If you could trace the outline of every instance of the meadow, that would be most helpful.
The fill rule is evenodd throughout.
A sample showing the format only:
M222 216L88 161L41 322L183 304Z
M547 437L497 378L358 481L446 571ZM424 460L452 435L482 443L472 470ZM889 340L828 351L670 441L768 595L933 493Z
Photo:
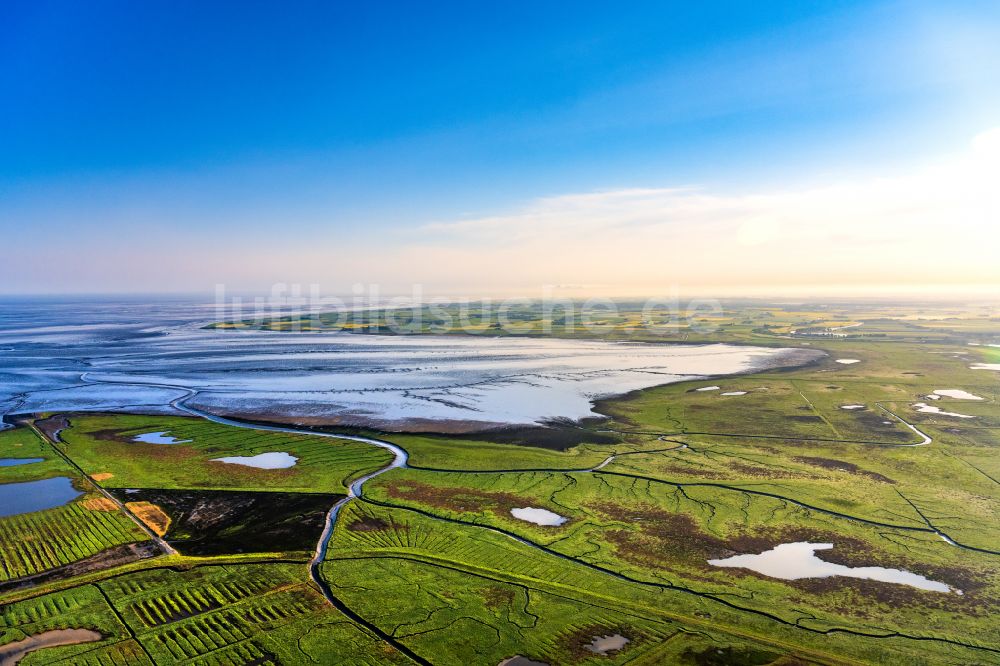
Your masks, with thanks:
M0 488L20 488L35 481L59 478L68 479L76 497L66 504L28 513L0 516L0 591L7 584L82 561L114 548L147 541L148 537L131 518L105 499L92 484L67 463L33 430L24 427L0 432L0 459L41 459L40 462L0 468Z
M517 655L544 664L1000 664L1000 630L993 619L1000 610L1000 372L972 368L999 359L1000 319L978 306L755 306L722 314L712 340L821 348L824 360L799 368L666 385L596 402L605 419L473 434L367 433L405 448L409 465L376 475L340 510L323 563L312 569L306 544L319 536L313 522L297 547L242 554L231 543L215 553L185 553L184 540L223 541L229 527L214 531L190 523L191 504L234 493L250 507L258 496L315 496L332 505L355 478L389 466L389 453L361 442L252 430L186 417L70 413L55 448L26 427L0 433L5 454L44 457L45 463L0 469L0 483L74 473L58 452L122 500L135 488L175 520L166 538L182 551L0 592L0 646L54 628L92 628L102 641L34 652L21 663L157 663L238 664L353 663L498 664ZM872 567L908 572L937 588L842 575L790 579L709 563L805 541L833 545L816 556L849 569ZM212 458L286 451L300 460L285 470L234 469ZM0 519L0 528L43 520L59 510L59 525L87 525L80 500L66 507ZM166 431L184 444L136 444L135 435ZM539 509L564 520L536 525L515 512ZM264 521L238 518L232 524L250 539ZM38 558L36 569L58 564Z
M406 663L405 659L326 604L322 596L308 584L301 566L285 564L200 564L176 570L168 566L111 576L99 581L5 605L0 611L0 645L56 629L86 626L100 633L100 641L47 649L26 655L21 664L77 664L91 666L134 664L192 663L200 665L310 663L333 663L379 664Z
M353 480L382 467L391 460L391 453L362 443L322 437L236 428L193 417L83 414L73 414L60 434L66 452L87 473L109 488L211 489L224 490L267 490L287 492L344 492ZM293 466L282 469L266 469L217 461L227 457L249 458L271 452L283 452L297 458ZM135 441L137 436L164 431L178 443L164 444Z

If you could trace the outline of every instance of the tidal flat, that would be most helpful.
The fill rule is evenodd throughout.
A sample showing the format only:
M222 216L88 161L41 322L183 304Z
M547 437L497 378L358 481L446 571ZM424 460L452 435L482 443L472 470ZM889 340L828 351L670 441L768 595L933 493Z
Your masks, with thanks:
M968 369L973 361L995 362L996 348L968 346L992 325L987 317L966 328L893 323L904 311L824 308L822 312L739 306L713 336L691 330L674 342L370 335L253 331L246 335L203 329L194 319L115 326L0 326L18 383L6 405L8 429L0 433L0 458L44 461L0 468L0 487L64 477L86 493L61 506L0 518L4 646L40 633L54 621L99 633L102 643L43 647L25 656L25 664L88 659L106 663L294 663L349 661L392 664L577 663L995 663L1000 646L987 609L998 604L996 499L997 389L989 374ZM353 395L397 406L404 395L440 418L383 419L389 411L351 414L360 404L334 398ZM767 553L800 543L809 550L761 574L753 570ZM822 337L800 323L822 318L865 324ZM295 398L289 411L266 392L269 377ZM976 417L962 420L912 408L921 401ZM532 389L536 404L509 403L502 392ZM499 430L488 421L506 410L515 416ZM351 378L350 390L330 384L331 378ZM128 344L153 354L128 358Z
M596 417L591 404L596 400L673 382L802 365L824 357L820 350L723 344L654 344L624 341L458 336L363 336L344 333L290 334L262 331L227 332L203 329L193 313L150 307L133 309L135 323L120 322L118 313L101 313L106 321L95 320L94 313L49 313L29 326L0 326L0 344L7 348L0 406L17 403L18 412L141 410L172 413L178 401L201 410L259 420L284 420L393 430L466 431ZM138 442L177 444L170 434L152 432L137 437Z

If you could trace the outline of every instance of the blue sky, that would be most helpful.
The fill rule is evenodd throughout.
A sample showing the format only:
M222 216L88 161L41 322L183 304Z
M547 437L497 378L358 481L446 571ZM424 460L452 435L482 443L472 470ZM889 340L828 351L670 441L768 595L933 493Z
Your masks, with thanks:
M279 281L311 281L335 292L354 282L378 282L397 288L417 280L439 291L529 289L541 284L596 281L567 266L514 279L500 271L469 278L475 256L490 257L496 242L461 230L500 217L512 228L537 226L537 211L585 193L690 188L724 198L813 190L831 184L886 176L908 178L915 167L945 160L1000 120L1000 7L994 2L817 2L750 3L240 3L10 2L0 9L0 227L8 259L0 269L0 291L13 293L79 291L208 291L218 282L253 291ZM391 268L379 258L410 262L422 252L447 259L453 271ZM676 283L680 276L651 269L619 284ZM691 208L670 203L671 224L691 230L700 224L678 212ZM540 238L527 239L525 261L545 261ZM566 215L545 242L575 232L574 217ZM597 246L575 249L589 260L600 253ZM54 262L38 262L40 247ZM609 266L595 280L606 284Z

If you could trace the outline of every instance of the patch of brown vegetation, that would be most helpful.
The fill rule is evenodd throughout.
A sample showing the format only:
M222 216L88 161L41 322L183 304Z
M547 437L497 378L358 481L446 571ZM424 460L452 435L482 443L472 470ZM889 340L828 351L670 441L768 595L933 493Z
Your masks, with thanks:
M927 574L931 578L945 582L963 591L962 595L923 590L906 585L843 577L804 579L794 581L798 589L820 597L832 598L835 594L839 603L832 610L845 615L866 616L862 609L873 600L890 608L919 606L968 616L987 617L996 613L999 605L994 601L971 597L966 590L953 584L951 580L965 577L968 573L948 566L937 577ZM970 581L969 585L977 585Z
M348 524L347 529L354 532L379 532L384 531L390 528L390 524L380 518L369 516L358 519Z
M169 529L171 523L171 519L161 507L146 501L139 501L135 502L129 502L124 505L151 530L156 534L161 537L165 535Z
M771 652L748 647L726 647L722 648L713 646L698 652L689 648L682 655L686 663L691 663L700 666L729 666L737 664L741 666L763 666L775 663L782 655ZM785 666L804 663L792 657L786 657L781 663Z
M483 603L492 610L507 607L514 601L515 597L514 591L508 587L500 586L491 586L482 591Z
M499 517L511 519L510 509L529 505L541 507L538 502L512 493L502 492L493 492L476 489L443 487L415 481L406 481L390 487L387 492L391 498L414 501L434 508L457 512L473 512L490 511Z
M808 478L808 475L795 473L761 465L754 465L736 462L729 464L729 469L746 476L757 478L776 479L799 478ZM727 474L727 478L731 476Z
M697 578L690 570L719 571L706 562L710 559L721 559L740 554L765 552L782 543L809 541L835 544L833 549L820 552L819 556L826 561L851 567L877 566L911 571L963 591L963 595L930 592L903 585L840 577L783 581L802 591L821 596L840 590L855 590L855 603L846 604L839 611L853 615L864 614L865 603L873 599L886 604L916 604L926 607L959 610L980 614L988 612L975 591L983 587L976 572L964 568L928 565L905 556L876 549L867 541L833 532L799 527L754 530L722 539L705 532L689 514L670 512L652 505L626 506L605 502L588 506L608 519L633 524L633 529L606 529L602 534L622 560L638 565L667 568L683 566L688 577ZM775 580L748 570L729 569L730 574Z
M60 567L26 577L0 583L0 595L20 589L37 586L49 582L68 579L96 571L107 569L138 560L151 558L160 554L159 548L153 541L148 541L119 546L103 551L91 557Z
M636 529L606 529L602 535L613 545L618 556L634 564L663 566L681 561L686 564L698 563L707 568L706 560L720 552L733 553L722 540L703 532L691 516L684 513L673 513L652 505L625 506L609 502L588 505L591 509L609 519L632 524Z
M613 625L592 624L578 628L567 634L559 637L558 642L563 649L570 654L574 662L592 659L596 656L601 656L587 648L598 637L618 634L628 639L629 643L621 650L609 652L607 656L618 655L635 646L640 639L640 633L633 627L626 625Z
M96 498L93 498L82 501L81 504L85 509L92 511L97 511L112 512L118 510L118 506L111 500L105 497L100 497Z
M100 473L91 475L91 479L97 482L102 482L110 479L114 477L114 474L107 472L103 472L105 473Z
M132 438L124 435L125 430L105 428L87 431L83 433L90 438L100 441L110 441L124 443L133 443Z
M731 476L718 471L699 467L692 467L676 464L660 465L657 468L658 471L693 477L717 480L726 479Z
M832 470L841 471L857 475L864 476L875 481L883 483L896 484L894 480L881 474L863 469L852 463L828 458L808 456L797 456L792 459L797 462Z
M984 606L984 600L974 593L984 585L973 571L958 567L934 566L897 554L876 549L868 542L836 533L800 528L786 528L769 537L754 536L741 536L730 541L731 547L741 552L763 552L780 543L803 541L834 543L834 548L816 554L825 561L852 567L875 566L907 570L963 591L963 595L928 591L904 585L870 580L838 577L785 581L798 589L822 597L829 597L833 592L847 593L847 600L834 610L843 614L864 617L868 616L866 609L873 599L891 607L918 606L956 611L980 616L996 611L995 603L992 612ZM767 578L748 570L746 575Z

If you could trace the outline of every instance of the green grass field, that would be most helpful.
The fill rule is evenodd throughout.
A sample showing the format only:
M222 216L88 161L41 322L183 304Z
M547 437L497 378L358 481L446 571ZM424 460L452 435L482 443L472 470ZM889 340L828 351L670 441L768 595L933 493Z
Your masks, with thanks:
M995 312L974 306L758 305L724 310L711 333L690 322L667 337L818 348L829 358L804 368L666 385L597 403L606 420L498 435L377 434L407 449L411 467L379 474L340 512L320 573L337 605L329 605L309 578L305 552L221 558L159 557L0 595L0 645L52 628L90 627L105 635L103 642L34 652L21 663L155 663L230 664L368 663L497 664L516 655L547 664L1000 664L1000 456L1000 372L970 369L974 363L1000 363L1000 327ZM350 480L389 464L389 453L357 442L243 429L185 417L73 414L60 450L102 485L114 489L227 490L342 493ZM818 557L844 566L898 568L948 586L948 592L842 576L787 580L707 562L799 541L834 544ZM42 569L59 564L56 554L22 553L32 542L2 531L25 525L66 534L66 549L83 548L89 520L122 514L82 511L78 501L67 507L0 520L0 543L18 542L4 561ZM49 445L24 428L0 433L0 457L45 457L46 463L0 469L0 484L74 473ZM211 458L284 450L301 459L290 470L256 470L211 462ZM626 312L597 337L647 339L636 312ZM562 525L540 526L515 517L511 508L543 508L567 519ZM192 442L174 445L136 444L133 436L159 430ZM594 639L613 634L629 641L604 656L591 649ZM983 399L928 398L941 389L963 390ZM522 312L532 335L546 323L538 312ZM290 321L273 321L266 327L288 329ZM922 403L946 413L919 411Z
M180 571L164 568L114 576L94 583L3 606L0 610L0 645L53 629L89 627L104 636L99 642L47 649L27 655L22 664L83 664L105 666L116 664L162 664L185 663L209 665L245 664L338 663L373 664L407 663L406 659L329 606L320 594L307 583L303 567L285 564L202 565Z
M22 483L57 477L68 477L81 494L68 504L31 513L23 513L0 517L0 583L34 575L89 558L114 547L148 540L148 536L125 514L113 506L101 506L99 493L36 434L27 427L0 432L0 458L44 458L43 462L0 468L0 484Z
M292 492L343 492L352 480L386 465L393 456L380 448L347 440L237 428L190 417L158 417L123 415L72 415L69 427L61 432L67 454L90 476L99 475L102 485L111 488L220 489L270 490ZM299 459L292 468L270 470L212 461L224 457L249 457L273 451L286 452ZM149 444L132 441L137 435L163 431L179 441L191 440L181 444Z

